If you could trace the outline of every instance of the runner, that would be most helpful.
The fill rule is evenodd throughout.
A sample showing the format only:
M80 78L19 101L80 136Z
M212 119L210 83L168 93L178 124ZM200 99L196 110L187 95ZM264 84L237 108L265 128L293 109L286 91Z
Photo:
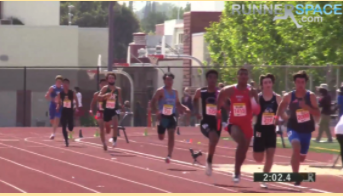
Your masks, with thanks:
M218 76L218 72L214 70L209 70L206 74L207 84L208 86L201 88L197 89L193 100L195 111L197 115L198 119L201 119L201 115L199 112L199 99L201 98L202 115L202 119L200 123L200 129L203 135L209 139L208 153L206 167L206 174L210 177L212 173L212 161L216 146L219 140L221 132L221 127L217 127L217 121L216 117L217 113L217 98L220 90L216 87Z
M273 86L275 82L275 77L271 73L266 75L260 75L260 83L262 90L262 92L258 94L261 110L257 117L257 120L254 127L253 148L253 155L256 162L262 162L264 158L264 154L266 154L266 158L263 170L263 172L270 172L272 167L273 161L276 145L276 127L274 124L275 115L278 107L278 105L281 101L281 96L273 92ZM266 183L262 183L261 186L263 188L267 188ZM283 117L284 119L287 117Z
M252 123L253 113L258 114L260 109L258 102L258 96L256 90L249 85L248 84L248 70L244 68L239 69L237 74L238 82L236 85L226 86L220 91L218 101L217 110L220 111L221 107L225 104L226 99L229 98L231 102L231 106L230 110L228 130L231 136L237 144L236 152L235 157L235 170L233 180L234 182L238 183L240 180L241 167L246 157L246 154L248 150L251 138L253 135ZM217 119L221 120L222 116L220 112L217 112Z
M63 91L61 91L57 97L56 108L57 111L61 110L61 118L62 132L65 140L66 146L67 148L69 145L67 127L68 125L68 129L70 132L70 137L72 140L72 133L74 126L74 102L75 100L76 108L75 110L77 113L78 109L78 100L76 94L71 90L69 88L70 81L66 78L64 79L63 80Z
M107 151L107 147L106 143L104 127L103 114L104 109L103 108L103 104L101 101L97 101L98 99L98 95L100 91L98 91L94 93L90 106L90 108L91 108L89 112L92 116L93 114L93 109L95 104L97 103L97 109L96 116L96 120L100 130L100 135L104 150ZM107 83L105 79L101 79L99 82L99 88L102 89Z
M167 73L163 75L163 80L165 85L157 90L151 101L151 109L156 112L156 116L159 121L159 125L157 126L158 136L160 140L164 140L165 131L168 130L168 154L165 160L167 164L169 163L173 152L175 131L177 124L176 117L175 112L176 114L176 107L179 113L190 112L188 108L180 103L178 93L178 91L172 88L174 77L173 73ZM158 110L156 107L156 102L158 102Z
M50 101L49 107L49 111L50 123L52 125L53 129L50 138L51 139L53 140L55 136L56 130L59 124L59 122L61 115L61 110L56 110L56 98L59 93L63 90L63 88L62 84L63 78L61 75L57 75L55 78L55 85L53 85L50 87L45 95L45 98Z
M280 116L289 105L290 115L287 125L287 131L288 137L293 149L291 160L291 164L293 173L299 173L300 162L305 161L306 155L308 151L310 144L312 133L315 129L315 124L313 116L320 116L320 111L318 108L316 97L314 93L305 89L308 80L308 76L305 71L300 71L293 75L293 80L295 85L295 89L284 96L279 106L278 110L276 114L276 120ZM300 185L300 181L295 183L296 186Z
M103 114L103 120L105 123L106 132L109 134L111 129L111 124L113 127L113 133L112 142L114 148L116 146L118 130L118 118L119 114L117 114L117 110L121 108L118 107L123 107L121 93L121 88L115 86L116 76L113 72L109 72L106 76L107 85L103 86L99 94L98 95L98 100L99 102L103 102L104 113Z

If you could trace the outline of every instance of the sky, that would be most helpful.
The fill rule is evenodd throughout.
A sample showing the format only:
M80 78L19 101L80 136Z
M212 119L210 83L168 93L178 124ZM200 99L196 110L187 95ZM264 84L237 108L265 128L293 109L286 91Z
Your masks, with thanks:
M134 1L134 11L137 11L144 7L146 3L145 1ZM160 2L166 2L179 6L185 7L188 2L189 1L157 1ZM120 4L124 3L125 2L126 2L127 5L128 3L127 1L119 1Z

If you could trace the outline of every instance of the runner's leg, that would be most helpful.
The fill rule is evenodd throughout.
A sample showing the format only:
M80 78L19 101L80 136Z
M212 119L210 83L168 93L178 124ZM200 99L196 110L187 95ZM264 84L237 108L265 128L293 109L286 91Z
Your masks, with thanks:
M264 136L260 130L255 129L254 131L253 144L253 155L254 159L256 162L261 163L263 161L265 152L265 143Z
M166 125L168 132L168 154L166 160L167 163L169 163L172 156L175 140L175 132L177 125L176 117L174 116L169 118L168 117L168 122L169 122L167 126Z
M230 130L231 137L232 137L237 144L236 152L235 157L235 173L234 181L238 183L239 179L241 171L241 167L245 160L247 151L248 151L251 138L247 138L241 128L235 125L231 125Z
M69 116L68 117L68 129L72 136L72 132L74 128L74 116L73 111L71 111Z
M120 114L117 114L112 117L113 132L113 136L112 134L113 141L112 142L114 148L116 145L117 140L118 128L118 115Z
M66 128L67 130L67 117L64 113L61 117L61 119L62 131L66 146L68 147L68 134Z
M288 129L287 134L288 134L288 138L292 146L292 151L291 162L292 170L294 173L298 173L299 172L300 160L300 154L301 148L300 139L298 133L295 131Z
M263 136L265 140L266 156L266 158L263 172L270 172L273 164L273 160L275 152L276 144L276 136L277 138L275 131L266 132L265 136Z

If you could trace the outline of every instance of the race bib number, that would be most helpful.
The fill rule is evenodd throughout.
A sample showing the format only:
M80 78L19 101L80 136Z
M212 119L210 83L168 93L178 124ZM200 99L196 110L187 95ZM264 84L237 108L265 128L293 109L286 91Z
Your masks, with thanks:
M274 123L274 113L263 113L262 116L262 120L261 124L264 125L273 125Z
M163 105L163 107L162 114L165 115L169 116L173 114L173 106L171 105Z
M113 100L108 100L106 103L106 108L110 109L114 109L115 107L115 101Z
M212 104L207 104L206 107L206 114L208 115L215 116L217 112L217 110L216 105Z
M64 101L63 103L63 107L66 108L71 108L71 102L69 101Z
M99 110L103 110L103 102L98 102L98 108Z
M310 119L310 115L309 111L301 109L297 109L299 110L296 110L296 114L297 120L298 123L302 123L310 121L311 117Z
M234 103L233 106L233 111L234 109L233 113L235 117L241 117L246 116L247 112L246 111L246 105L243 103Z

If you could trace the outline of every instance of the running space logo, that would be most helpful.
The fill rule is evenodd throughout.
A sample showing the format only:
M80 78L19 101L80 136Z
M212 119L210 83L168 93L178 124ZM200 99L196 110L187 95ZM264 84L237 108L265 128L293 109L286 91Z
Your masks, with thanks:
M307 4L294 4L296 5L288 4L247 4L249 5L241 4L232 4L232 14L243 14L247 15L254 14L266 14L275 15L272 21L279 20L285 20L289 18L293 21L297 28L302 28L302 23L323 23L323 16L328 15L342 15L342 4L326 4L322 5L316 4L317 5ZM300 18L297 22L296 18ZM295 17L295 15L298 16L300 17ZM282 13L283 9L285 11Z

